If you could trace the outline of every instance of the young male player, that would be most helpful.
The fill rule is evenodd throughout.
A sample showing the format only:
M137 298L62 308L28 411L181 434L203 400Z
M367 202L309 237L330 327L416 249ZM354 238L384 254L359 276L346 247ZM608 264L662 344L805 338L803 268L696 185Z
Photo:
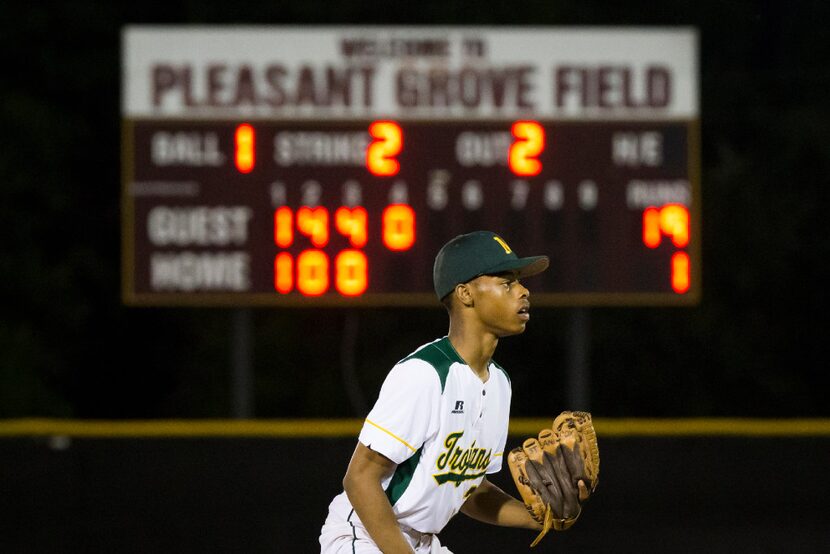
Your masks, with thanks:
M488 481L486 475L501 470L508 428L511 393L508 373L491 359L501 337L523 333L529 319L529 292L518 279L543 272L550 262L546 256L519 258L502 238L490 231L479 231L455 237L441 248L434 262L433 279L436 294L449 312L449 335L422 346L394 366L381 387L379 398L365 421L343 481L344 492L334 498L320 536L321 554L372 553L449 553L436 536L458 511L486 523L539 530L541 526L531 517L523 504Z

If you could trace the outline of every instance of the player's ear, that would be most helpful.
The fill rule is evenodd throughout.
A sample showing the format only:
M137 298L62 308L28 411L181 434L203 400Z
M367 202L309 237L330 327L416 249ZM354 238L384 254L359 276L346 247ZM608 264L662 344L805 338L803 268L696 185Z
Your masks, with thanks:
M463 283L456 286L454 293L459 302L463 305L467 307L473 307L473 299L472 292L468 283Z

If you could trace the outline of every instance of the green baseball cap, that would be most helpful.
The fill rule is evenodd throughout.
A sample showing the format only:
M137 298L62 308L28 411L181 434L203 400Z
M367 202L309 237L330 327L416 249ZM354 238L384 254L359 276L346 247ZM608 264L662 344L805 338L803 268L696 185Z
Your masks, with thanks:
M549 265L549 258L545 256L536 256L519 258L502 238L495 233L488 231L477 231L455 237L442 247L435 258L433 273L434 288L438 298L442 299L454 290L456 285L467 282L479 276L514 271L519 279L543 272Z

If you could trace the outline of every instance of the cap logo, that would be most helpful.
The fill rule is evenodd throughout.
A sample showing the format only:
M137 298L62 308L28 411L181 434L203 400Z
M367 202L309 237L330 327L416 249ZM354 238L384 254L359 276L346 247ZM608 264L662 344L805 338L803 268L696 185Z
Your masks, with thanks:
M509 246L504 240L497 236L492 237L504 250L506 254L508 254L512 253L512 249Z

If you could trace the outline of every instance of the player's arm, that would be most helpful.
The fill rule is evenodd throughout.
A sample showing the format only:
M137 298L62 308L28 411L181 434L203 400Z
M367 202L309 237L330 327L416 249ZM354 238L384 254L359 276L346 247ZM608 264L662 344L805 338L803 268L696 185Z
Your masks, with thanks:
M402 534L388 499L381 486L382 480L393 473L397 466L394 462L358 442L346 472L343 482L344 489L352 505L367 531L382 552L392 554L414 552Z
M476 520L495 525L540 530L541 526L530 515L522 502L504 492L485 478L478 487L474 489L461 508L462 513Z

